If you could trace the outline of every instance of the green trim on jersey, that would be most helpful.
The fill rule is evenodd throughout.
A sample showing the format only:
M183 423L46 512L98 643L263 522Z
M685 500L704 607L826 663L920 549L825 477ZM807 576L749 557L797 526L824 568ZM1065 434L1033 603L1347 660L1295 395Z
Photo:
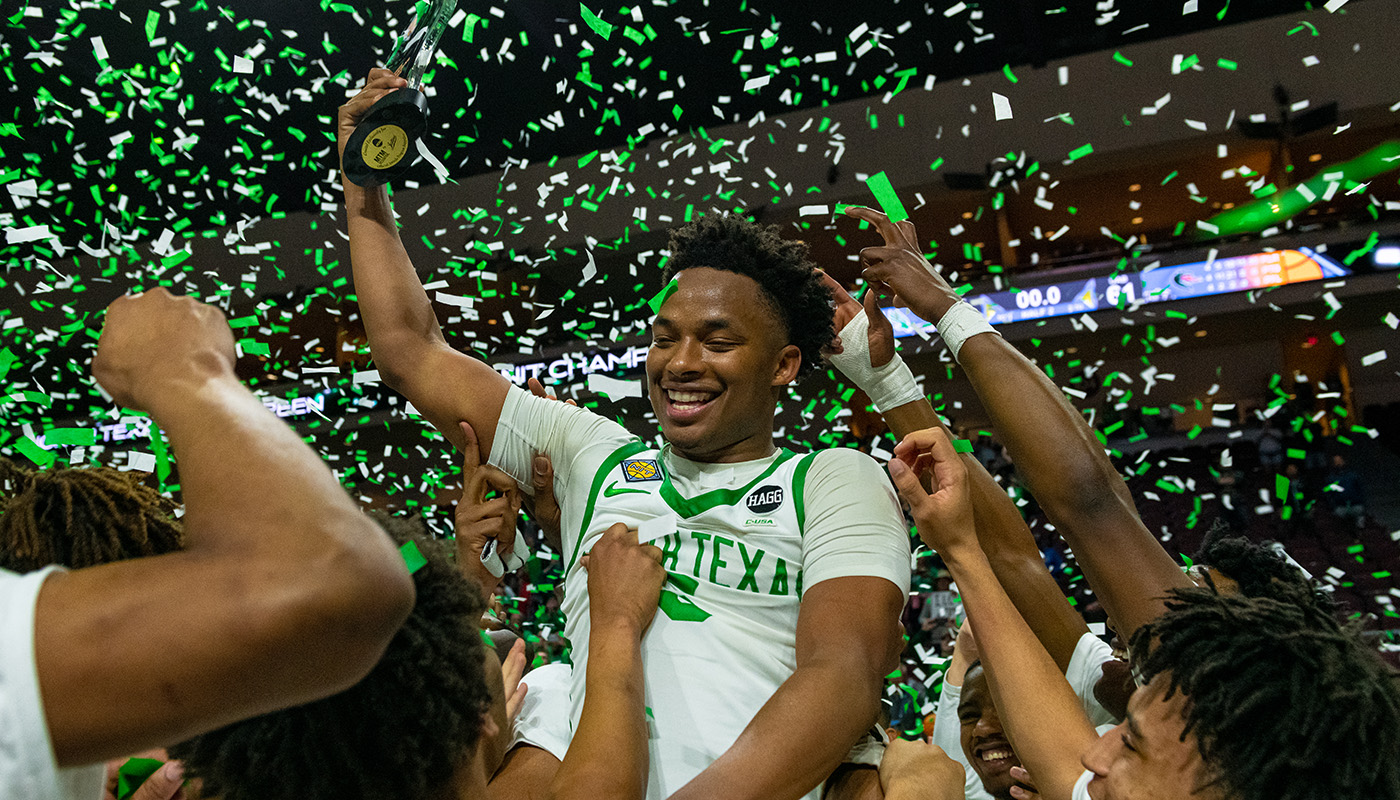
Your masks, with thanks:
M795 509L799 535L801 537L805 535L805 479L818 451L814 451L805 455L795 468L792 481Z
M567 573L579 557L583 539L596 507L598 496L611 469L630 456L650 449L646 443L638 439L622 445L607 457L600 466L595 474L581 522L575 547L565 571Z
M764 479L768 477L782 464L796 454L782 447L777 457L766 470L743 487L738 489L715 489L690 498L682 497L672 484L669 474L664 465L664 453L657 460L663 478L659 495L681 518L692 518L718 506L736 504Z

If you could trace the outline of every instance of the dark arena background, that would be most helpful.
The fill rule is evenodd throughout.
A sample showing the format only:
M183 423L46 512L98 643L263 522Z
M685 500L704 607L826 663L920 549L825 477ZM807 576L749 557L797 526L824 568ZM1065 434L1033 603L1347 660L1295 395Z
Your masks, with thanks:
M1216 519L1281 548L1321 581L1393 659L1400 626L1400 271L1400 86L1393 78L1400 5L1389 0L899 1L853 4L728 0L639 0L624 4L460 0L428 77L429 153L392 190L408 246L450 341L522 383L529 376L649 437L657 434L640 367L670 226L711 210L739 210L809 244L813 260L853 290L859 288L858 250L880 239L837 211L849 203L906 211L929 258L1061 387L1097 430L1163 547L1186 562ZM89 377L104 307L122 293L164 286L223 307L240 342L239 374L326 459L365 506L420 513L445 537L460 487L458 457L377 375L351 283L333 131L336 109L386 56L416 7L409 2L24 1L4 5L0 46L7 102L0 112L0 297L0 453L38 465L103 464L151 473L150 481L179 496L179 469L150 420L115 409ZM1062 587L1093 623L1104 619L1068 553L1022 487L945 347L898 309L890 309L905 356L943 413L1021 504ZM790 447L853 446L887 459L894 442L858 392L829 371L799 385L782 405L779 438ZM922 548L906 618L910 642L894 696L907 720L930 706L959 612L940 559ZM501 614L528 632L538 661L567 657L555 589L560 561L540 542L534 561L503 585Z

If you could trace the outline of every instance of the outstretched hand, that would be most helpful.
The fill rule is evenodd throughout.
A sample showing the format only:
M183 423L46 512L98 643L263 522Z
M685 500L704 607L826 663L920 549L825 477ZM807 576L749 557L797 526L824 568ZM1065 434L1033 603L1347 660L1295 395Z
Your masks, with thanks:
M843 353L842 341L839 335L846 325L863 313L867 319L866 337L871 368L879 368L888 363L896 354L893 327L878 305L878 294L871 288L867 288L861 301L857 301L839 282L823 271L821 275L822 282L830 292L835 304L833 324L838 336L832 343L829 350L833 354Z
M871 223L884 240L883 246L862 248L860 254L864 277L883 293L893 295L897 306L906 307L925 320L935 323L961 298L921 253L913 223L906 219L893 224L885 213L866 207L852 206L845 209L846 215Z
M479 582L489 598L501 581L499 577L492 575L482 562L483 551L489 541L495 540L498 552L505 554L513 552L521 496L516 481L498 468L481 462L477 437L470 424L462 421L460 427L465 440L463 470L463 493L454 513L454 522L458 565L463 574ZM488 500L487 496L493 489L499 495Z
M891 477L900 495L909 506L914 517L921 540L929 547L944 554L952 550L978 547L975 531L967 470L946 431L938 428L929 428L908 434L895 448L895 457L888 462ZM930 473L932 492L926 491L918 479L926 473Z

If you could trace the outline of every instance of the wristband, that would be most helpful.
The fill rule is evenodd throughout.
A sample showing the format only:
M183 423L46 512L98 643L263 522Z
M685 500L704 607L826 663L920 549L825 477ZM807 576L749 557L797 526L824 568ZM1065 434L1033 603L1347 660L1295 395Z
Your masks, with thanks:
M1000 335L981 312L975 307L961 299L937 321L936 328L951 352L953 359L957 361L960 350L967 339L978 334L989 333Z
M872 367L869 351L868 328L869 321L863 309L842 328L838 335L842 343L843 352L830 356L831 363L870 397L873 406L880 413L923 398L923 392L906 364L898 354L882 367Z

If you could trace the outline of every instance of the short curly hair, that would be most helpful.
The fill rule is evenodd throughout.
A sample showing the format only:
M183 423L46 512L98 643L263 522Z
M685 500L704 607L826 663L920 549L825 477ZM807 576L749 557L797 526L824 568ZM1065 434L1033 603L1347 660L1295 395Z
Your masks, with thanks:
M672 230L668 245L670 253L663 276L667 283L678 272L691 268L707 267L747 276L759 284L763 296L784 326L786 340L800 349L803 358L798 374L801 378L822 365L822 351L834 338L833 299L808 255L806 243L782 239L776 225L760 225L738 214L710 213Z
M1167 699L1179 691L1185 698L1183 739L1193 732L1210 782L1234 800L1333 800L1337 798L1400 797L1400 677L1326 611L1310 604L1231 595L1196 588L1172 590L1165 613L1133 634L1131 650L1140 681L1149 682L1160 674L1168 679Z
M7 459L0 459L0 567L16 572L29 572L51 564L80 569L121 560L169 553L183 548L183 527L175 515L178 505L142 482L147 473L120 471L105 467L64 468L35 470Z
M1248 597L1266 597L1287 602L1304 602L1316 605L1329 613L1335 613L1336 605L1330 594L1322 590L1319 585L1269 547L1232 532L1223 522L1217 521L1206 535L1197 553L1192 557L1193 561L1213 568L1237 582L1240 593Z
M414 541L428 563L413 574L417 597L414 608L374 669L355 686L328 698L256 717L209 732L170 748L170 756L184 760L189 775L204 780L204 795L226 800L362 800L432 796L448 784L477 743L492 701L484 672L484 649L476 627L485 605L480 589L451 566L440 544L426 538L422 521L371 514L398 544Z

